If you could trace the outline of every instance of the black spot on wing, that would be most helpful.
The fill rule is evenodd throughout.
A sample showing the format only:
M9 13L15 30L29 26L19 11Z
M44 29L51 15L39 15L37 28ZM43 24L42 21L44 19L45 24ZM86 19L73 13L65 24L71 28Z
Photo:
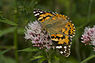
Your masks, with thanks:
M47 12L40 10L38 9L33 11L34 14L38 13L43 14Z
M71 26L69 25L68 25L69 27Z
M52 36L51 36L52 39L56 37Z
M60 41L56 41L52 40L54 46L59 46L61 45L57 43Z
M45 14L47 12L37 9L33 11L35 17L39 18L41 14Z
M47 12L53 14L54 16L58 13L55 12Z
M70 31L69 29L68 34L71 35L70 32L71 34L71 29Z
M58 37L57 35L56 38L60 39L59 35Z
M61 39L65 39L65 38L64 34L62 38L61 36Z
M40 19L38 20L40 21L44 20L42 19L44 18Z

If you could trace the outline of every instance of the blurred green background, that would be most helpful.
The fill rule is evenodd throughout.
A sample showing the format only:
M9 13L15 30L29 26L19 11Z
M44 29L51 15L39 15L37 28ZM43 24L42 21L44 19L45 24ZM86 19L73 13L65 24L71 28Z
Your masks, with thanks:
M94 53L91 46L86 46L83 44L82 44L80 39L85 27L89 26L93 27L91 26L95 25L95 0L0 0L0 63L80 63L85 59L89 57L92 58L89 56L95 55L95 51ZM71 53L70 57L66 58L56 53L57 54L51 54L48 58L48 59L44 57L48 57L44 53L43 51L39 51L39 50L33 47L31 42L24 39L24 29L28 22L33 21L36 19L33 15L33 9L38 9L36 8L48 11L59 12L57 13L63 14L69 16L72 21L75 25L76 29L76 34L74 38L73 39L73 43L71 49ZM95 63L95 58L93 58L83 63ZM55 53L55 51L49 51L50 54L52 52ZM41 54L42 52L42 56Z

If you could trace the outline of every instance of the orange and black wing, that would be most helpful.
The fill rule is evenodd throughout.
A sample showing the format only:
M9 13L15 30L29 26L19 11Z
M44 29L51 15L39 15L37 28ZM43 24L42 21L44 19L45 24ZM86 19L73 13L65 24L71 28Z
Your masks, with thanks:
M68 21L65 25L64 29L63 27L62 29L62 33L66 35L70 35L71 39L75 34L75 28L74 24L70 21Z
M45 22L44 21L49 19L51 17L55 15L57 13L52 12L48 12L37 9L38 10L34 10L34 12L33 12L35 17L37 17L37 20L41 22Z
M70 55L70 49L72 42L72 40L69 35L59 34L52 34L51 37L51 39L56 49L58 49L61 54L67 57Z
M58 49L60 53L67 57L70 55L70 50L72 42L72 37L74 36L75 32L75 28L74 24L71 23L73 22L68 21L62 29L62 33L64 34L53 34L51 35L51 39L56 48L57 49Z

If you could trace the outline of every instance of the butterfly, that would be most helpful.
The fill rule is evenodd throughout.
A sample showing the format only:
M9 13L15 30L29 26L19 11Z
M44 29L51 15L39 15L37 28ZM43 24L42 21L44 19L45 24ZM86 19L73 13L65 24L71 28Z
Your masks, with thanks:
M60 53L67 57L70 55L70 50L72 42L72 38L74 37L75 33L75 27L71 20L66 16L61 14L59 14L55 12L50 12L44 11L37 9L35 11L34 9L34 13L33 11L35 17L37 17L37 20L43 25L43 29L44 27L50 35L51 37L51 41L52 39L53 45L54 45L56 49L58 49Z

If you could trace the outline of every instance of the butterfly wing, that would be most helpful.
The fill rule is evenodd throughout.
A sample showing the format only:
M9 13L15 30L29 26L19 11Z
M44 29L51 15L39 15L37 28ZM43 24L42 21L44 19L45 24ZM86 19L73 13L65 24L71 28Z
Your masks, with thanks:
M67 57L70 55L70 48L72 43L72 39L71 41L72 37L71 39L69 35L61 34L52 34L51 37L52 41L56 48L57 49L58 49L60 53Z
M51 17L55 15L57 13L52 12L48 12L37 9L38 10L34 10L34 12L33 12L35 17L37 17L37 20L43 22L46 20L47 20Z
M69 36L72 37L75 35L75 28L74 24L70 21L68 21L65 25L64 29L63 27L62 29L62 33L67 35L71 35Z

